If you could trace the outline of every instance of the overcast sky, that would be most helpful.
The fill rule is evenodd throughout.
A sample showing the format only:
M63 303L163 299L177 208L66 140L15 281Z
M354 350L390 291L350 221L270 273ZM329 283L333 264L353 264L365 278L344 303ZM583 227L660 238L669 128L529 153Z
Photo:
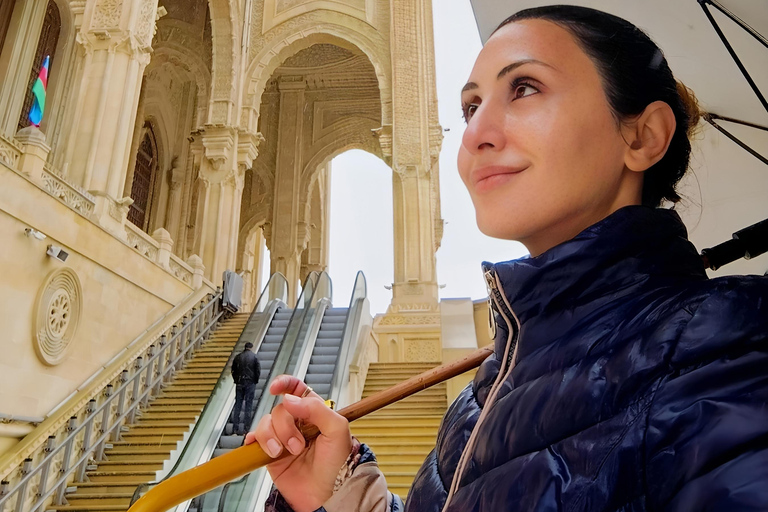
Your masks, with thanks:
M481 45L469 0L433 0L438 104L441 125L445 130L440 161L441 206L445 227L442 245L437 254L437 271L438 283L445 286L440 292L441 298L469 297L477 299L486 297L485 286L480 270L481 260L501 261L515 258L527 253L519 243L491 239L481 234L476 226L474 211L468 194L458 176L456 158L464 126L460 106L460 89L466 82ZM392 186L391 170L383 161L363 151L350 151L334 159L332 166L329 273L333 281L335 306L344 306L348 303L356 271L363 270L368 282L368 291L372 314L384 312L391 299L391 292L385 289L393 281Z

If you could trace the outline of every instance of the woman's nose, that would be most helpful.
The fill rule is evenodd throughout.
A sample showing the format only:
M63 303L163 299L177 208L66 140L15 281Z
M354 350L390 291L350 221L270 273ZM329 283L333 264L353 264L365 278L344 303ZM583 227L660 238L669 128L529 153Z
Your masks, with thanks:
M483 103L477 108L474 114L470 119L465 130L462 141L463 145L472 153L487 150L499 150L503 148L505 144L503 117L498 109L487 103Z

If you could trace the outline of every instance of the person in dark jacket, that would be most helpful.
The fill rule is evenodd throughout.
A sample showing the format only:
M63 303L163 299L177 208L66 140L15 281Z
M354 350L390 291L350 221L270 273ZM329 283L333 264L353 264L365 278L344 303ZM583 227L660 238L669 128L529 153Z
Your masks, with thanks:
M472 511L767 511L768 499L768 277L739 276L709 279L677 213L659 206L681 199L674 188L689 166L691 131L697 122L697 108L690 92L675 80L660 49L643 32L625 20L595 10L571 6L552 6L521 11L504 22L487 41L461 94L467 124L457 166L473 200L480 229L490 236L521 241L530 250L530 257L483 267L496 327L495 350L445 414L435 446L418 473L406 500L407 512ZM286 450L292 455L267 466L278 489L267 503L267 511L389 511L397 507L368 449L351 438L346 420L328 408L299 379L281 375L269 388L285 398L245 441L258 441L273 458ZM294 424L297 419L317 425L322 434L307 446Z
M236 386L236 396L233 414L233 428L236 433L244 434L250 425L253 399L260 376L261 368L257 356L252 352L253 344L247 341L244 346L244 350L234 358L231 369L232 376ZM241 421L241 409L244 413L245 418ZM241 423L245 425L245 428L240 428Z

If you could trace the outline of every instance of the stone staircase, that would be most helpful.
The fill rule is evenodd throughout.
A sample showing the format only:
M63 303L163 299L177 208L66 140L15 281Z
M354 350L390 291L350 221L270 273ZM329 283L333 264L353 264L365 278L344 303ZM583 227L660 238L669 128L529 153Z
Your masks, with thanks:
M447 407L446 384L442 383L371 414L352 423L351 428L353 435L371 447L386 478L389 490L405 499L416 474L427 455L434 447L439 426ZM372 363L369 368L363 393L365 397L392 386L438 365L440 363Z
M196 351L193 357L174 379L138 418L137 422L122 434L122 441L112 443L105 453L106 461L99 462L97 467L87 472L87 482L71 484L77 489L65 497L69 505L50 507L48 511L57 510L62 512L90 511L94 512L127 511L132 495L139 484L155 480L155 475L186 432L191 428L205 405L249 317L249 313L239 313L222 322L202 348Z

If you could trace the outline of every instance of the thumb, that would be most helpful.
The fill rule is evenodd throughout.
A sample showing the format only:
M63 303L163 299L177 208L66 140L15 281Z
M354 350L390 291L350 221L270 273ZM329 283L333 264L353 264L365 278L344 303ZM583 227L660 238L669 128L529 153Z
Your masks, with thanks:
M349 431L348 420L331 409L319 398L311 397L302 398L291 395L284 395L283 404L286 410L294 417L307 423L317 426L323 436L334 438L350 436Z

